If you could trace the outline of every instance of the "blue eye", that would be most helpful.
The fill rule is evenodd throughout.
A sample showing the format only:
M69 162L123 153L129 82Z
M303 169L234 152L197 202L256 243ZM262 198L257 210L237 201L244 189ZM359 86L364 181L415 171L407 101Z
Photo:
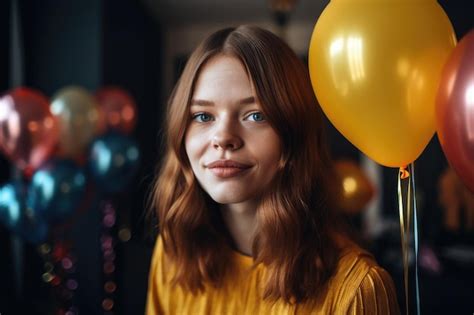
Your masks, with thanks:
M264 121L265 120L264 115L260 112L255 112L251 114L247 117L251 120L258 122Z
M206 113L197 113L192 116L192 119L198 122L208 122L212 120L212 116Z

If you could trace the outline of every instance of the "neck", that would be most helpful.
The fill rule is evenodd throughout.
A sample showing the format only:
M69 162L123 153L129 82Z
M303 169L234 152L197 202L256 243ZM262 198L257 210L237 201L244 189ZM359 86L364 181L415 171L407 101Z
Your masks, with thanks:
M257 225L256 218L257 203L252 201L236 204L226 204L220 206L222 217L231 236L234 242L236 249L245 255L252 256L252 244Z

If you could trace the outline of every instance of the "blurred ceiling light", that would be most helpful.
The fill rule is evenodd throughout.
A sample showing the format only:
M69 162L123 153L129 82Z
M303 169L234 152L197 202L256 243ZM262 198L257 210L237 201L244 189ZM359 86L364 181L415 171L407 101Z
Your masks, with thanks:
M281 36L284 37L284 33L283 29L285 28L289 21L289 17L291 13L295 7L298 0L269 0L269 7L273 14L275 23L281 28Z
M297 2L297 0L269 0L269 4L272 11L287 12L291 12L294 8Z

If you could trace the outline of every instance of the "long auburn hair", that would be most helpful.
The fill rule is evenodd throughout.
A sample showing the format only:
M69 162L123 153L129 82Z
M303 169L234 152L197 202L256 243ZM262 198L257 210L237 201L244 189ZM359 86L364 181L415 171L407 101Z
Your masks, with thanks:
M331 205L332 187L330 178L333 170L325 143L323 115L312 90L307 69L287 44L270 32L254 26L241 26L236 28L226 28L212 34L199 45L191 55L179 80L169 100L165 126L166 152L160 172L156 179L151 198L152 209L156 210L161 235L167 259L172 262L175 271L172 283L180 285L193 293L205 290L205 282L219 288L232 267L232 249L217 205L200 186L193 173L184 146L184 138L190 119L189 108L196 80L204 64L213 57L220 54L229 55L239 59L246 68L255 88L256 95L265 117L281 139L283 166L269 185L257 210L257 230L252 246L255 266L262 262L267 270L263 298L274 302L280 298L289 303L299 303L317 296L335 270L339 251L331 234L338 229Z

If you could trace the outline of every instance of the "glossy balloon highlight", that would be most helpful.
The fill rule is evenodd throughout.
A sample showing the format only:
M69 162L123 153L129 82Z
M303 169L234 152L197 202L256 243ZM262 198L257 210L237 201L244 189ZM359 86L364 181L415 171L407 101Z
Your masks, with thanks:
M35 212L44 217L49 221L57 223L61 222L69 218L78 207L85 193L86 179L84 172L72 161L68 160L54 160L49 162L34 173L28 192L27 204L29 208L34 209Z
M41 165L52 153L58 141L58 127L57 122L54 118L49 109L49 101L44 95L37 91L27 88L22 87L13 90L0 98L0 148L8 158L10 158L18 168L24 170L28 168L35 169Z
M62 89L54 96L51 105L51 112L58 120L60 129L59 146L59 155L63 157L72 158L78 157L85 152L87 147L99 130L99 113L95 99L88 91L80 87L70 86Z
M471 192L474 192L474 30L472 30L461 40L450 56L444 67L436 101L436 116L438 136L443 150L449 162L458 175Z
M90 170L100 189L106 192L117 192L124 189L128 185L138 169L140 154L137 143L132 139L124 135L113 133L109 133L95 140L91 147L89 162Z
M335 169L338 176L339 190L340 192L337 201L339 208L344 212L350 214L354 214L359 212L364 209L373 197L375 193L375 189L367 176L357 163L349 160L340 160L335 163Z
M18 188L14 184L10 183L0 187L0 222L4 224L7 228L11 229L18 225L22 215L23 207Z
M310 43L309 56L309 67L313 88L324 112L332 123L347 139L368 156L380 164L391 167L405 166L415 160L425 148L435 131L435 98L443 64L457 42L450 21L436 0L407 1L403 0L380 1L366 0L331 0L317 21Z
M129 93L124 90L117 87L106 87L99 90L96 94L98 105L101 112L101 118L103 121L102 125L105 125L106 130L114 130L126 134L130 134L135 126L137 118L137 110L135 102Z
M18 183L10 183L0 187L0 222L13 232L20 236L25 241L36 244L45 241L48 235L49 229L47 222L42 216L35 213L33 209L26 207L24 201L24 197L22 193L22 186Z

